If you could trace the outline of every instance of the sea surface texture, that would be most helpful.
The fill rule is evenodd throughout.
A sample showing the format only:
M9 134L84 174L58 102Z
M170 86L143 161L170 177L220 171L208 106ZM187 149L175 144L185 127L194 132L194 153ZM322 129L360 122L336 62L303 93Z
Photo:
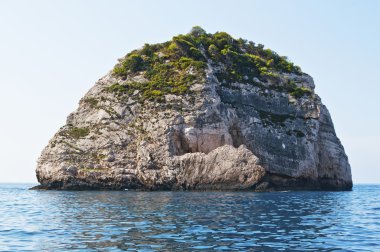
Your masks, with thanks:
M353 191L339 192L314 191L257 193L251 192L144 192L122 191L34 191L26 190L33 185L21 184L0 184L0 251L183 251L194 251L198 250L213 251L380 251L380 185L355 185Z

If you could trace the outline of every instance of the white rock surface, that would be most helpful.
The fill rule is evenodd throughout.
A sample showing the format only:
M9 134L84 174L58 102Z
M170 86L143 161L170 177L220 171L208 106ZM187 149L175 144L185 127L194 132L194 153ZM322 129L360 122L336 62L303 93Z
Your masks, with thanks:
M213 74L221 69L209 63L205 73L205 82L193 84L193 94L180 96L174 95L165 95L165 104L149 101L138 103L139 91L120 98L105 90L114 83L124 81L116 78L110 73L99 80L80 101L79 108L67 118L67 124L58 131L41 154L36 171L38 180L41 184L40 188L57 189L143 189L151 190L224 189L271 190L294 189L350 189L352 185L350 166L342 145L337 137L328 111L315 93L307 97L295 98L283 92L271 89L272 83L261 83L262 87L239 83L223 86ZM314 90L314 83L311 77L307 75L282 74L281 78L284 82L289 79L297 81L297 85ZM143 82L147 80L140 76L135 76L134 81ZM76 137L70 134L76 130L81 134Z

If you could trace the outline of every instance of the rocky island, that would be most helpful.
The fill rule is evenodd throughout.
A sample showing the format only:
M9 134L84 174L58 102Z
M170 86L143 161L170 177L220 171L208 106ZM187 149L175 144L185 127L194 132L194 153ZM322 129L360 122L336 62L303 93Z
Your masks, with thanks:
M329 112L315 92L313 79L297 66L262 45L242 39L235 39L225 32L207 33L200 27L194 27L189 34L174 36L171 41L159 44L146 44L140 49L130 52L117 63L113 70L99 80L80 101L78 109L68 116L66 125L60 128L43 151L38 161L36 173L40 189L105 189L118 190L129 189L152 190L247 190L258 191L298 189L317 190L329 189L348 190L352 188L351 169L343 147L336 135Z

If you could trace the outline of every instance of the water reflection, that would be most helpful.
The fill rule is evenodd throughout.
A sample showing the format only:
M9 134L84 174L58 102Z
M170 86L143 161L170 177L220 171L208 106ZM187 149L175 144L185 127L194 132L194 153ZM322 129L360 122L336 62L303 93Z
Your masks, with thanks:
M298 251L311 251L362 250L373 251L380 248L380 216L379 212L380 186L369 188L363 185L350 192L286 192L264 193L237 192L70 192L17 190L0 187L0 208L2 215L0 219L0 250L53 250L121 251L125 250L138 251L208 250L225 251L271 251L275 250Z

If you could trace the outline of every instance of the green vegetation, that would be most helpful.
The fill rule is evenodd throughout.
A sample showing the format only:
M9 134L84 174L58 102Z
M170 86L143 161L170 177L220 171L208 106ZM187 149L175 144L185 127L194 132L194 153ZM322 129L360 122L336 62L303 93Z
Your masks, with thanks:
M299 87L292 81L288 81L287 85L285 86L283 91L287 91L290 95L296 98L299 98L304 96L308 96L312 94L313 92L309 89L305 87Z
M114 84L107 89L108 92L113 92L119 95L130 94L138 89L142 100L149 100L164 101L163 96L167 94L190 94L190 87L195 83L203 83L206 77L205 72L208 60L215 64L222 65L222 69L215 74L221 83L228 83L239 82L255 84L254 77L264 81L269 78L278 78L280 72L302 74L301 69L278 54L260 44L256 45L243 39L235 39L225 32L218 32L214 34L208 34L201 27L195 26L188 34L175 36L171 41L160 44L145 44L143 48L129 53L113 70L114 75L124 80L141 74L148 80L143 83L139 83L127 81ZM308 90L295 88L289 91L296 97L308 94Z
M294 96L295 98L299 98L303 96L312 94L312 91L310 89L302 87L299 87L295 88L292 92L291 90L290 95Z
M98 103L98 100L95 98L92 97L84 99L84 102L90 105L91 108L93 108L97 107Z
M195 37L199 37L203 35L207 35L206 31L202 28L199 26L194 26L191 30L189 34L193 35Z
M90 131L89 130L88 128L80 128L74 127L70 129L65 131L66 134L71 137L77 139L82 138L88 135Z
M144 61L140 54L133 53L131 54L129 54L120 66L116 66L113 71L114 71L115 74L125 77L127 76L129 72L135 72L140 71L144 69Z
M116 83L112 84L109 88L108 86L107 91L116 93L118 94L125 93L127 90L126 86L122 85L118 83Z
M137 57L137 52L128 55L125 60L114 68L114 74L120 77L125 78L128 74L132 76L138 74L138 71L144 70L144 76L148 81L144 83L132 82L127 82L123 84L116 83L106 89L107 91L116 93L120 95L127 92L130 94L137 90L142 94L142 99L155 100L163 101L164 94L183 94L188 93L191 85L196 82L202 83L204 78L204 70L206 66L206 60L199 49L195 47L192 43L184 39L184 35L180 35L174 38L172 42L163 44L159 46L151 45L146 44L143 49L138 53L142 54Z

